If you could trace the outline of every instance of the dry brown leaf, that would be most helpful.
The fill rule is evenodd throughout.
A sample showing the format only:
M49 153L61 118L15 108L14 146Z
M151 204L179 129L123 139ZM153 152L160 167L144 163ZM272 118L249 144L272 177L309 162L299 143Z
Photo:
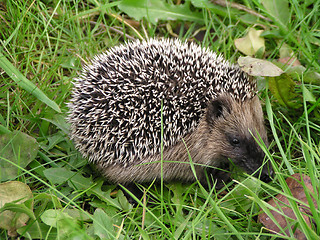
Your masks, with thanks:
M16 204L22 203L29 199L33 197L32 191L30 190L29 186L24 183L17 181L9 181L11 182L0 183L0 209L7 203L18 203ZM21 227L25 226L29 219L28 215L24 213L14 212L9 210L5 210L0 213L0 228L8 230L8 235L16 238L17 234L16 230Z
M288 221L288 217L289 218L296 220L297 219L292 209L293 208L288 207L289 203L287 197L282 194L278 194L275 198L271 199L268 203L272 206L278 209L283 215L275 211L271 210L269 211L273 216L282 229L286 229L284 230L288 237L290 232L288 228L295 229L294 234L294 237L299 240L307 239L306 237L300 229L291 224L292 221ZM303 181L308 190L310 190L310 193L314 193L314 190L311 181L310 177L302 174L296 173L286 179L288 186L291 191L292 195L297 199L305 203L306 204L298 204L300 210L304 219L305 219L307 225L311 227L311 223L309 217L311 213L308 201L303 186L299 182ZM272 232L276 232L282 234L279 228L265 212L262 212L258 217L258 221L260 222L268 229ZM314 204L317 209L317 204L314 198L312 198ZM286 218L282 215L288 216Z
M285 57L277 59L279 60L277 61L284 64L285 65L298 66L302 65L301 64L297 58L293 57L288 56L290 57Z

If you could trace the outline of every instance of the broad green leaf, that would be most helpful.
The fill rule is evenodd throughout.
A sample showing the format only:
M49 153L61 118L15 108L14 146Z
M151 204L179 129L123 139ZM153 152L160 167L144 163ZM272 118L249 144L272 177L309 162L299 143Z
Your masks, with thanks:
M186 218L185 218L183 222L181 222L174 233L175 240L176 239L181 239L181 236L183 236L183 232L187 230L188 228L189 222L190 224L190 219L193 215L194 214L191 210L189 214Z
M45 170L44 169L44 174L47 179L54 184L62 184L66 182L71 178L77 174L77 173L70 170L68 170L64 168L50 168Z
M81 173L72 171L65 168L49 168L44 171L44 174L48 180L55 184L61 184L67 182L68 182L69 186L76 190L83 189L81 190L90 188L93 184L92 180L88 178L82 177Z
M304 84L303 83L302 88L304 97L306 101L314 103L316 102L316 99L312 92L311 92L306 88Z
M46 225L57 228L58 221L64 218L68 218L72 219L72 217L66 213L64 212L60 209L47 209L40 217L41 219Z
M194 7L201 8L207 8L212 9L217 7L218 6L220 5L214 4L208 0L191 0L191 2Z
M47 151L49 151L55 147L60 143L65 141L66 139L65 140L65 135L63 134L60 133L62 132L58 132L56 133L51 135L47 137L48 143L47 145L43 146L43 150L44 149Z
M115 230L114 230L112 218L106 214L103 210L98 208L98 209L95 210L93 217L94 234L101 238L102 239L115 239Z
M242 38L235 39L234 42L237 49L246 55L251 56L255 55L259 50L263 55L265 48L265 42L264 38L260 37L260 36L263 31L264 30L256 30L253 28L251 28L246 36Z
M84 226L79 225L79 221L75 220L77 219L69 218L63 218L58 221L58 235L59 235L58 239L67 239L86 240L93 240L95 239L90 236L89 236Z
M42 208L45 209L46 205L50 202L51 203L57 208L62 208L62 206L60 200L56 195L47 193L40 193L35 196L34 199L37 204L41 204Z
M65 209L64 212L66 213L74 219L81 221L87 221L91 219L89 213L85 213L84 210L76 209L77 208L73 208L71 209Z
M297 99L298 97L294 90L296 84L289 75L285 74L280 75L282 76L274 77L267 77L269 85L269 88L272 94L273 94L280 104L289 108L298 108L302 106L294 101L293 103L293 99Z
M203 22L202 14L197 12L192 12L190 9L189 4L181 4L177 5L169 4L162 0L123 0L118 6L120 9L131 17L137 20L140 20L144 17L150 21L151 23L156 24L160 20L182 20L196 22Z
M78 223L78 220L85 220L83 219L84 218L80 219L75 218L68 213L64 210L60 209L49 209L44 212L40 217L43 222L47 225L58 229L57 234L58 232L58 239L84 239L88 240L93 238L87 235L84 228L81 228Z
M66 119L65 115L60 114L56 114L50 119L46 118L42 118L45 120L51 123L60 129L66 134L70 133L69 132L70 127L66 120Z
M297 65L299 66L293 66L287 69L286 72L288 74L295 80L300 81L303 74L303 79L304 83L309 83L315 85L320 85L320 74L314 70L309 69L307 72L305 67L301 65Z
M32 209L33 209L32 204L32 193L29 187L25 184L21 182L15 181L0 183L0 228L4 229L9 230L9 234L13 236L16 234L16 230L21 227L24 226L29 219L29 217L35 218ZM28 200L30 200L27 204L23 204Z
M276 0L278 1L272 0L261 0L261 2L265 8L268 14L270 14L274 21L279 22L283 27L287 27L290 20L290 12L289 7L288 0Z
M132 206L126 201L125 203L125 197L118 193L116 198L111 197L110 192L111 194L111 189L105 190L107 191L102 191L101 186L102 188L103 181L97 182L99 183L94 184L92 180L81 175L81 173L72 171L65 168L49 168L44 171L44 174L48 180L55 184L62 184L67 182L70 187L76 190L88 190L86 192L89 196L92 194L96 196L101 200L112 206L117 207L115 208L119 209L129 210Z
M0 134L9 133L10 133L10 130L9 130L4 126L0 124Z
M241 209L244 210L248 210L251 206L252 208L252 201L247 198L246 195L250 196L250 192L247 190L248 188L253 192L257 193L257 192L261 191L261 181L256 178L247 178L243 180L242 179L241 183L237 184L235 188L230 191L225 198L225 200L222 204L223 207L230 209L235 208L233 209L237 210L237 205L241 205Z
M124 194L123 191L119 190L118 190L116 195L115 200L117 200L121 206L121 209L124 210L128 210L132 209L132 205L129 202L127 198Z
M101 190L103 183L103 181L100 181L87 192L87 194L90 196L92 194L96 196L102 201L112 206L117 208L118 209L122 209L127 210L129 209L125 209L122 207L126 207L125 205L123 206L119 203L119 199L117 198L112 198L111 195L111 189L104 191Z
M202 8L207 10L208 9L214 14L221 15L219 16L227 17L232 19L236 19L239 14L236 9L232 8L227 8L217 4L212 3L212 1L208 0L192 0L190 1L193 6L197 8ZM237 20L239 20L238 18Z
M304 66L300 65L296 66L292 66L287 69L286 70L285 72L289 75L295 80L299 81L300 80L302 75L306 70L306 68Z
M24 239L44 239L44 237L48 240L56 240L57 238L57 232L55 228L51 228L51 227L43 223L41 223L29 221L27 225L23 227L18 229L17 232L24 237L26 238Z
M239 57L238 62L238 63L242 70L252 76L270 76L268 77L280 76L283 72L284 71L274 64L266 60L258 59L247 56L245 57Z
M260 36L266 38L272 39L277 38L283 38L283 36L280 30L278 28L276 29L265 30Z
M37 141L33 137L21 132L16 131L0 135L0 180L3 181L14 178L18 176L18 174L22 172L19 168L14 165L20 166L21 168L25 168L30 162L34 160L38 152L39 147Z
M60 60L63 62L60 65L61 67L69 69L73 69L78 70L78 67L77 66L81 65L79 64L80 60L72 55L66 57Z
M295 53L294 52L290 47L288 44L284 43L283 43L280 48L279 51L280 54L279 54L280 59L288 57L293 57L291 56Z
M1 49L0 52L0 68L2 68L8 75L10 77L22 88L28 92L32 94L38 99L56 111L60 113L61 113L61 111L59 107L55 102L50 99L35 85L22 74L7 58L3 55Z
M4 113L0 113L0 124L5 125L7 124L5 123L7 123L2 114ZM8 131L9 131L9 130L8 129Z
M150 240L150 235L148 230L143 229L139 226L137 226L138 229L141 236L141 239L146 240Z
M308 71L304 76L304 81L305 83L309 83L320 86L320 75L317 71L316 73L313 69L313 71Z

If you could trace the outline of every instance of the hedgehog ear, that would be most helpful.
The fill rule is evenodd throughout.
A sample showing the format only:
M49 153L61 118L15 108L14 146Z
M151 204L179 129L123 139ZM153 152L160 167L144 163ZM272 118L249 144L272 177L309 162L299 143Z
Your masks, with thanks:
M214 124L215 120L219 118L224 117L226 113L230 113L229 103L223 97L219 97L209 102L208 104L206 116L207 120L210 124Z

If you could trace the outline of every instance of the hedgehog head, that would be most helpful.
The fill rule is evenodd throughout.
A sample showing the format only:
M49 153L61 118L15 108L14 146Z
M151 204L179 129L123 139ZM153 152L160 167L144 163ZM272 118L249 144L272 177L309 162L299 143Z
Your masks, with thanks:
M264 161L265 154L257 142L258 141L263 145L269 146L264 124L263 114L258 96L242 101L238 101L228 94L222 94L210 102L209 101L205 119L207 125L205 128L209 130L209 134L206 134L207 138L206 143L208 149L213 149L215 160L218 159L225 162L231 159L233 164L245 170L250 174L255 173L257 177L261 175L261 179L265 181L271 181L270 176L274 173L269 163L265 162ZM262 171L257 171L262 166Z

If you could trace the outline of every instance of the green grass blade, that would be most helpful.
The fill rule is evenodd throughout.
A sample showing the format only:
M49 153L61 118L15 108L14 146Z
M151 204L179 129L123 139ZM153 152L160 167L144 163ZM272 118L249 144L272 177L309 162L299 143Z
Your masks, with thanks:
M9 130L4 126L0 124L0 134L9 133L10 133L10 130Z
M274 123L273 115L273 111L271 105L270 99L269 98L267 94L266 96L266 107L268 119L270 123L270 125L273 135L274 139L281 154L283 160L288 170L291 175L295 173L294 172L286 155L284 150L282 146L276 130Z
M13 66L10 62L2 53L2 51L0 51L0 68L1 68L22 88L28 92L32 94L38 99L56 111L60 113L61 113L61 111L59 107L55 102L50 99L36 86L23 75L17 68Z

